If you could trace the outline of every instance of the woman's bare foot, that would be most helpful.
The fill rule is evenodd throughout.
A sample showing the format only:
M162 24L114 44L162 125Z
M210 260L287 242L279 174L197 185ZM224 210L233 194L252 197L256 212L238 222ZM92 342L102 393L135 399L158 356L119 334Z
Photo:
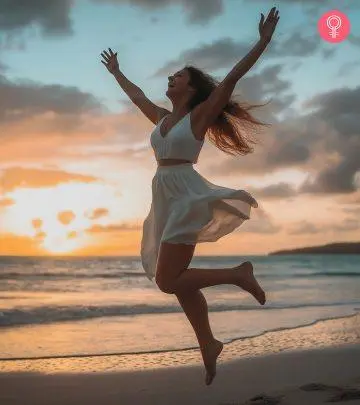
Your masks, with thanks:
M206 376L205 381L206 385L210 385L212 382L216 374L216 362L218 357L223 349L223 343L215 339L212 343L208 344L201 349L203 359L206 370Z
M237 285L252 294L255 299L262 305L264 305L266 301L265 293L258 283L253 273L253 267L251 262L247 261L238 266L234 267L234 269L237 273L237 280L236 285Z

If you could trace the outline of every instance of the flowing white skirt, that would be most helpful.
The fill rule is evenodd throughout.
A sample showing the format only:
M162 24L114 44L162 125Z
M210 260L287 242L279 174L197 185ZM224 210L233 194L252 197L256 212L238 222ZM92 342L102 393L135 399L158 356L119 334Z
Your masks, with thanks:
M256 200L245 190L235 190L213 184L200 175L194 168L192 162L171 166L158 166L152 181L152 200L149 213L143 224L143 231L141 243L141 261L147 276L151 281L155 276L158 254L161 242L193 244L216 241L223 236L230 233L250 217L251 207L258 208Z

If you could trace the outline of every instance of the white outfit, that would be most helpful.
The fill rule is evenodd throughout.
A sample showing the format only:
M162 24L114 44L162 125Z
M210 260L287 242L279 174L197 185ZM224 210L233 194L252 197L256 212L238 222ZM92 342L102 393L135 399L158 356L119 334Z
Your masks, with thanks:
M151 281L155 276L158 255L161 242L193 244L204 242L213 242L225 235L230 233L250 217L251 206L257 209L258 203L246 190L237 190L224 187L213 184L203 177L194 168L192 164L196 163L204 142L196 139L192 132L190 120L190 113L187 113L163 138L160 132L160 127L165 117L159 121L151 135L150 142L155 154L156 160L169 158L189 160L193 163L186 163L169 166L158 166L152 181L152 200L149 213L143 224L143 233L141 243L141 261L147 276Z

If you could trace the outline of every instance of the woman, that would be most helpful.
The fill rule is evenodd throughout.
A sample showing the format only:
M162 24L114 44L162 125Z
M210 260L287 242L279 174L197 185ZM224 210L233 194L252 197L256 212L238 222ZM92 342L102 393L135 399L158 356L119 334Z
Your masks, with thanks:
M196 163L208 130L215 145L227 153L247 154L253 152L244 136L237 128L236 119L239 124L262 125L247 110L230 98L237 82L256 62L270 41L279 19L278 11L273 7L265 20L262 13L259 24L260 38L254 47L230 72L220 84L195 67L187 66L169 78L167 96L174 106L171 112L152 103L137 86L132 83L120 72L116 53L103 51L101 61L114 76L121 87L137 107L156 125L150 139L159 166L152 181L152 201L150 211L144 222L141 249L142 264L149 279L155 279L160 290L166 293L175 294L194 330L198 340L206 371L206 384L210 385L216 373L216 361L224 345L214 337L209 324L207 303L200 289L221 284L234 284L249 292L263 306L265 302L265 293L255 279L251 262L246 262L233 268L217 269L188 268L193 256L196 243L214 241L231 232L249 218L251 207L258 207L256 200L244 190L235 190L212 184L200 175L192 166Z

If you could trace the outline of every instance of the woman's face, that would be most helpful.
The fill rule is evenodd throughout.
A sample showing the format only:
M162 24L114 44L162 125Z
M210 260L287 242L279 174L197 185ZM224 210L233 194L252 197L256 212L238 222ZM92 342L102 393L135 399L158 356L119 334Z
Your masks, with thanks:
M193 88L188 84L190 79L190 75L187 69L185 68L168 77L168 88L166 94L170 96L173 95L184 95L189 93L193 91Z

